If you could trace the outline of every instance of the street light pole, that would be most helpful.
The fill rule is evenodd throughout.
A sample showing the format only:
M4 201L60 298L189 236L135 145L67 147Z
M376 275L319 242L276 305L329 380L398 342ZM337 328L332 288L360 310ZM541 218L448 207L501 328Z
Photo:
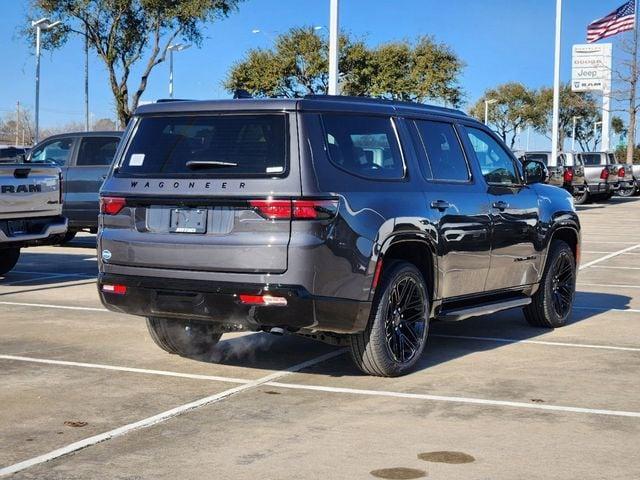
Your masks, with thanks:
M579 116L573 116L572 118L573 122L572 133L572 142L571 151L574 152L575 150L575 143L576 131L576 127L577 119L583 118Z
M58 21L51 23L48 18L43 18L36 21L32 21L32 27L36 27L36 53L35 92L35 122L34 143L37 143L39 139L39 99L40 69L41 39L41 32L44 31L49 30L59 25L62 22Z
M560 93L560 71L561 49L562 6L562 0L556 0L556 13L555 36L554 69L553 111L552 118L552 153L549 162L549 166L556 166L558 153L559 129L559 115Z
M179 43L177 44L172 44L167 48L169 52L169 97L173 99L174 90L173 67L173 54L174 50L179 51L185 50L191 46L190 44L185 44Z
M593 132L594 142L594 150L597 146L597 129L598 125L602 125L603 122L601 121L596 121L598 122L594 122L594 128Z
M85 27L84 50L85 59L84 72L84 92L85 114L85 131L90 131L89 110L89 53L88 29L89 28Z
M484 121L485 125L488 125L489 121L488 122L489 109L489 105L496 103L498 101L495 99L485 99L484 102L485 106L485 110Z
M329 95L338 95L338 57L339 14L339 0L330 0L330 14L329 37L329 68L328 91Z

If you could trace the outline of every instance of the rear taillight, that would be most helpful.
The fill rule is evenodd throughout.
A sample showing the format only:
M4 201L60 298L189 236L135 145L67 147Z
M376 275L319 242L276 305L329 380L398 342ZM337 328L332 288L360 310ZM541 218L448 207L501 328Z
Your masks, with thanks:
M600 178L603 180L607 180L609 176L609 171L607 167L604 167L601 172Z
M124 285L117 284L113 285L109 284L105 284L103 285L102 286L102 291L106 293L111 293L117 295L125 295L127 292L127 287Z
M302 220L319 220L328 219L334 217L337 211L338 203L337 199L297 199L293 200L253 200L249 201L249 205L258 213L265 218L273 220L283 220L287 219Z
M625 171L624 167L621 167L618 171L618 177L623 178L625 175Z
M119 213L126 205L126 199L121 197L100 197L100 212L107 215L115 215Z
M286 298L268 295L260 295L244 294L240 294L239 297L241 303L247 305L277 306L286 306L288 302Z
M564 171L564 181L567 182L572 182L573 180L574 175L573 168L571 167L567 167Z

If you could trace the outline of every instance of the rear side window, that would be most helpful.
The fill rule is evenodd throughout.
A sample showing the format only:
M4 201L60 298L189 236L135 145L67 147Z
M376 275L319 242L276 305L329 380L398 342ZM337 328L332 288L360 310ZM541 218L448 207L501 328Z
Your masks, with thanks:
M285 114L270 115L205 115L141 117L124 155L118 174L162 176L226 176L263 177L283 176L287 171L287 131Z
M525 159L525 160L542 162L543 164L548 165L548 156L545 154L526 154Z
M381 117L334 114L323 114L323 121L326 138L326 146L331 162L350 173L360 176L373 179L400 179L404 177L404 164L393 125L390 117Z
M469 169L461 146L456 133L452 124L439 122L416 120L415 124L427 157L427 163L425 171L428 178L435 180L450 181L468 181L470 177Z
M109 166L112 162L119 142L119 138L109 137L88 137L82 139L80 148L76 164L78 166Z
M593 165L600 165L601 161L601 155L599 154L584 153L580 155L580 156L584 163L584 165L590 166Z

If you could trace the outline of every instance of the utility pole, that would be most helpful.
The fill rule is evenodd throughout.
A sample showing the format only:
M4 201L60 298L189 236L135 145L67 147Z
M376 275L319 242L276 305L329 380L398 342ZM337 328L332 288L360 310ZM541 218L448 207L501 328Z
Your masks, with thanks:
M85 114L85 131L90 131L89 110L89 50L88 33L88 29L85 25L84 52L85 57L84 74L84 92Z
M51 23L48 18L43 18L36 21L32 21L32 27L36 27L36 53L35 92L35 121L34 144L38 142L39 138L39 97L40 75L40 65L41 43L41 31L49 30L61 24L62 22L58 21Z
M330 0L330 15L329 38L329 68L328 91L329 95L338 95L338 61L339 57L338 50L339 20L339 0Z
M638 50L638 0L636 0L634 6L635 23L633 33L633 38L630 87L629 106L629 125L627 137L627 141L626 164L633 164L633 160L635 145L636 123L636 103L638 72L638 64L637 60Z
M552 153L549 162L549 166L556 166L558 153L559 129L559 114L560 92L560 67L561 45L562 8L562 0L556 0L556 14L555 37L554 68L554 80L553 103L552 128Z
M21 102L17 101L16 115L16 119L15 146L17 147L19 144L19 140L20 120L20 103Z

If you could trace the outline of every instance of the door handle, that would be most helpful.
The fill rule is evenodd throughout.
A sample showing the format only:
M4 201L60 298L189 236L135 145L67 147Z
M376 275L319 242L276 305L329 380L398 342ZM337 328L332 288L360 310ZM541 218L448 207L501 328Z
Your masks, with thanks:
M432 201L430 204L430 208L440 210L438 211L443 211L449 208L451 208L451 204L443 200L435 200L437 201Z
M496 201L498 202L493 202L492 207L494 208L502 211L508 208L509 208L509 204L503 201Z

